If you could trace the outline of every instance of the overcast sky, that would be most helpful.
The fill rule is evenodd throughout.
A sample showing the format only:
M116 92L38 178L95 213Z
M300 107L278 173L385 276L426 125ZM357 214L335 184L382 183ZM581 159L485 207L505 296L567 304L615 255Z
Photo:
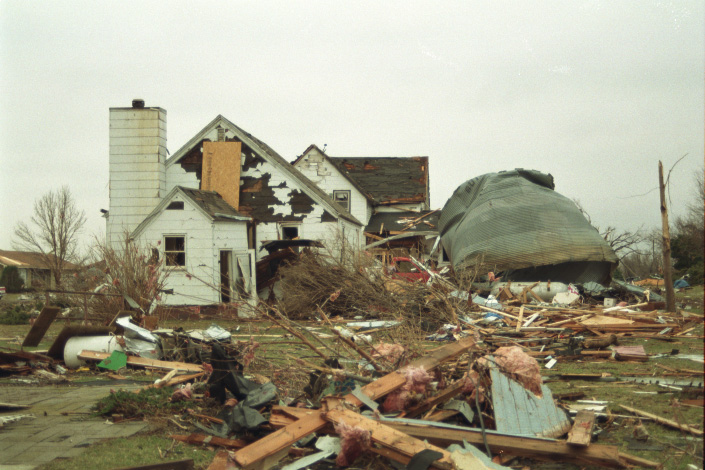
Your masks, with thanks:
M34 201L46 191L68 185L88 218L83 239L105 231L100 209L108 207L108 108L130 106L133 97L167 110L168 149L172 154L219 113L265 142L290 162L311 144L326 145L330 156L430 156L431 207L440 209L458 185L480 174L520 167L552 173L559 193L581 202L596 225L631 229L660 226L657 165L660 158L667 169L687 153L671 174L671 212L678 216L695 197L693 174L703 167L705 16L703 0L618 2L594 0L580 1L313 2L275 1L144 2L0 0L0 249L11 249L14 225L31 215Z

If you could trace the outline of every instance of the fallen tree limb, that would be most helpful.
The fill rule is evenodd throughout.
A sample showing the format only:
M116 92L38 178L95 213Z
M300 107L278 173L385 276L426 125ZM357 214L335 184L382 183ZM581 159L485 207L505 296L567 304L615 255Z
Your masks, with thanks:
M621 407L630 412L640 416L649 418L661 424L677 429L688 432L694 435L699 436L703 436L703 431L692 427L687 425L680 424L674 421L661 417L657 415L623 405L618 405Z

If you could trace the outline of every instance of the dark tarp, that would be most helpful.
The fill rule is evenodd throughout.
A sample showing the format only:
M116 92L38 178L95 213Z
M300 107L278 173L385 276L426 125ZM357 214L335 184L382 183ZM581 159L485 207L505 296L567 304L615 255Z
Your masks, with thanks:
M505 280L526 281L550 280L561 282L609 282L612 271L619 260L610 247L590 224L572 201L554 191L553 177L534 170L517 170L486 174L470 180L459 186L443 208L438 224L443 246L456 272L482 264L489 271L504 271Z

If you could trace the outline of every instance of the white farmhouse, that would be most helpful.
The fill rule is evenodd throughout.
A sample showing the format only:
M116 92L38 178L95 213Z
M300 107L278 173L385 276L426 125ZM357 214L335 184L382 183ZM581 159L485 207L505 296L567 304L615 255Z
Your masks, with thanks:
M172 305L202 305L240 300L252 296L256 283L254 264L265 254L259 248L268 241L298 238L315 239L334 250L341 239L349 246L357 249L364 245L363 223L267 145L221 116L214 119L167 160L166 155L166 110L154 107L144 107L144 101L134 100L131 108L110 108L110 207L107 213L107 241L115 249L121 249L126 232L139 245L157 247L170 271L166 287L174 292L165 296L164 303Z
M311 145L292 163L296 168L365 225L364 231L369 244L393 236L393 241L384 244L388 247L402 247L408 250L415 248L420 252L428 251L426 239L435 239L437 235L436 225L439 211L430 211L429 188L429 160L427 156L405 157L331 157L315 145Z

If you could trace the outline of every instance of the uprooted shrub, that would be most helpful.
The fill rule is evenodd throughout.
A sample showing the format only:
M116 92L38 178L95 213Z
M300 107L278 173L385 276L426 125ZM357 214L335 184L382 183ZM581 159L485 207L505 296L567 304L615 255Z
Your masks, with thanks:
M280 267L281 297L278 307L281 312L293 319L314 318L319 307L330 317L339 315L347 319L355 317L403 320L425 330L435 329L439 324L453 321L456 313L448 297L448 292L442 288L420 282L412 282L391 279L373 258L363 253L342 262L325 255L314 253L304 253L296 261Z
M92 296L91 301L91 309L98 314L105 316L106 320L112 319L116 313L123 309L123 296L129 296L147 313L152 304L160 299L160 293L164 288L169 271L163 269L164 259L159 256L159 250L155 247L138 245L125 234L127 242L123 243L124 249L116 250L103 242L97 242L93 248L97 261L96 266L100 266L101 275L98 284L102 283L101 293L118 295Z

